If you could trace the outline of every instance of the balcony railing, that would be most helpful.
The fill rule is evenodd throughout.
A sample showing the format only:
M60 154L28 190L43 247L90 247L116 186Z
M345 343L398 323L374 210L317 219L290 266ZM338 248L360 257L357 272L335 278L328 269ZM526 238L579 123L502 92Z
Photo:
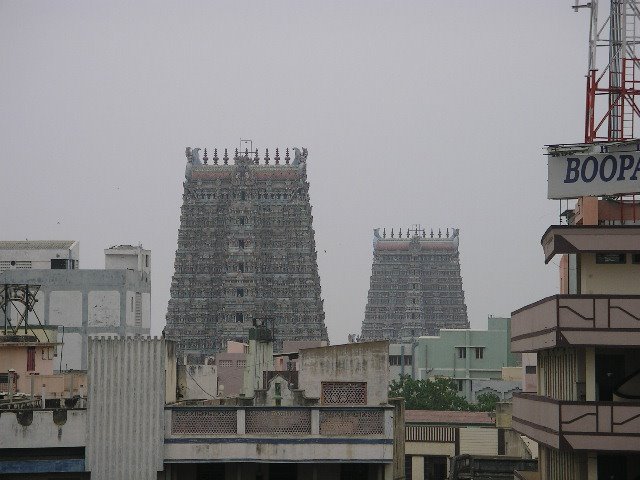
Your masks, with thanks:
M174 437L213 435L227 436L244 435L265 435L277 437L288 436L343 436L347 437L362 436L391 436L391 422L386 422L387 418L391 419L392 410L388 407L217 407L166 407L170 426L169 437Z
M640 295L554 295L524 307L512 313L511 332L511 348L513 352L530 352L567 345L582 346L614 345L621 346L640 346Z
M627 451L640 452L640 403L614 402L589 402L559 401L536 395L522 393L514 395L513 406L513 429L537 441L555 448L579 450L610 451Z

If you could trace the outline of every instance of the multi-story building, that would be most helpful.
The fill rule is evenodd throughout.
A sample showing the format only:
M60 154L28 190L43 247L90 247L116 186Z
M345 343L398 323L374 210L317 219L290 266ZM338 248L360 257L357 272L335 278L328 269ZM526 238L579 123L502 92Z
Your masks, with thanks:
M537 392L517 394L513 403L513 428L540 443L539 479L634 479L640 472L640 229L638 222L620 216L621 209L636 212L637 204L618 201L616 210L608 208L614 200L583 197L569 213L570 224L549 227L541 239L546 263L562 254L560 294L545 298L512 313L512 351L536 354L538 360L529 373L537 372Z
M37 396L19 403L0 398L0 474L16 479L55 478L106 480L196 480L213 478L306 480L311 479L379 480L404 478L404 403L388 399L388 342L361 343L304 349L299 352L300 369L293 385L285 377L288 372L277 372L273 375L257 375L252 394L231 399L176 402L176 393L180 384L173 343L165 339L135 338L90 338L87 401L44 408ZM271 332L253 330L250 342L271 343ZM185 384L180 387L186 394L191 388Z
M150 251L140 246L121 245L105 249L105 269L79 269L78 242L58 242L28 241L24 242L0 242L0 257L7 268L0 274L0 291L7 285L31 285L36 294L30 321L34 325L57 326L61 329L57 339L64 344L58 351L55 368L60 370L87 369L87 348L88 336L111 335L149 335L151 314L151 280ZM11 316L15 310L8 309L8 323L12 321ZM0 327L5 325L4 315L0 315Z
M522 390L522 379L509 379L505 377L505 371L520 364L519 355L514 355L510 349L510 319L490 316L487 330L459 329L441 329L439 336L426 336L420 337L410 344L391 344L389 356L391 379L397 379L401 375L409 375L416 379L426 379L438 377L447 377L455 380L460 394L470 402L475 402L479 394L493 392L502 400L509 400L514 393Z
M410 342L421 335L436 335L441 328L469 328L460 268L459 251L459 229L428 233L419 227L406 230L404 237L401 228L396 234L392 228L388 235L385 229L374 228L372 273L361 337L363 340L386 339L392 342Z
M271 159L267 150L261 164L257 151L234 155L230 161L226 148L220 160L216 149L211 159L205 154L201 162L197 149L187 149L187 166L177 250L165 331L167 338L177 340L179 352L204 356L224 351L227 340L245 342L253 319L267 319L273 322L276 352L281 350L283 340L327 340L309 195L309 186L306 175L307 153L295 149L295 157L291 159L287 150L282 159L278 150Z

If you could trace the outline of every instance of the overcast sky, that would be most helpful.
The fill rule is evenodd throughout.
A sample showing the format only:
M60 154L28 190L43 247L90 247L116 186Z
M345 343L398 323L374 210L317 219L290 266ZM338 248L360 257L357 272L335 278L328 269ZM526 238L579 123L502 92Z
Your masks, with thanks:
M539 239L548 225L558 223L558 203L546 199L545 143L582 142L588 21L587 12L573 13L570 0L308 1L221 2L207 1L0 1L0 239L79 239L82 268L103 268L103 249L114 244L141 243L152 250L152 333L159 333L164 325L179 224L186 146L236 148L240 138L251 138L262 153L264 147L306 146L309 151L308 174L327 326L332 343L344 343L347 333L360 331L371 272L373 227L400 228L419 223L428 228L460 227L463 284L472 328L485 328L487 315L509 315L511 311L557 291L557 266L545 266Z

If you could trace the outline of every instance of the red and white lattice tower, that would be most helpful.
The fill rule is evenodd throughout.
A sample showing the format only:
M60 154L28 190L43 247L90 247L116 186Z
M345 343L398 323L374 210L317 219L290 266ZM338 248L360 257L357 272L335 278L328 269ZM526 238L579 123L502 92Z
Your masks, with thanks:
M640 93L640 61L637 46L640 41L640 0L613 0L603 1L593 0L587 4L579 5L577 0L573 10L588 8L590 13L589 51L587 81L585 128L585 143L592 143L602 141L622 141L634 138L634 127L640 115L637 97Z

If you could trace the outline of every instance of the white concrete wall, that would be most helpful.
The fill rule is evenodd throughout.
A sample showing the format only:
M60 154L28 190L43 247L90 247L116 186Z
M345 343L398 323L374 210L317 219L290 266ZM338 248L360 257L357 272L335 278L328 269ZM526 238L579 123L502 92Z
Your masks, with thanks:
M83 341L82 334L78 333L65 332L63 337L59 335L59 340L63 341L63 345L58 348L58 357L54 361L54 369L57 370L62 366L62 370L67 370L72 369L77 370L81 369L81 360L83 348Z
M16 411L3 411L0 415L0 449L7 448L23 448L27 449L63 447L84 447L85 443L86 419L86 410L67 410L67 416L66 421L55 424L53 417L53 411L49 410L22 411L21 414L33 414L30 425L23 426L19 423Z
M317 398L321 397L321 382L367 382L367 404L372 405L386 404L388 400L389 370L388 357L389 345L387 341L374 342L352 343L342 345L304 349L300 350L300 361L299 388L304 390L307 397Z
M217 367L214 365L180 365L178 368L178 386L181 397L180 400L202 399L208 399L215 398L217 394L217 385L218 381L217 372Z
M151 293L142 293L142 327L148 329L150 328L151 312Z
M120 326L120 293L117 291L91 291L88 295L88 324L92 326Z
M82 292L78 291L51 291L49 295L49 324L69 327L82 326Z

